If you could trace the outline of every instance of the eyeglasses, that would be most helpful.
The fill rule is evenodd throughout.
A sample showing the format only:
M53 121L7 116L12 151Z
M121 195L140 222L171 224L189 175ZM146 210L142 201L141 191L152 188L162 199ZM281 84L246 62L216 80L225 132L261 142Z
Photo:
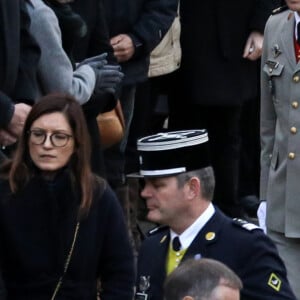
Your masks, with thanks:
M48 136L50 137L50 140L53 146L58 147L62 147L66 146L70 138L74 137L73 136L65 133L59 132L54 132L50 134L47 134L47 132L43 130L31 130L29 131L28 131L30 142L36 145L40 145L44 144Z

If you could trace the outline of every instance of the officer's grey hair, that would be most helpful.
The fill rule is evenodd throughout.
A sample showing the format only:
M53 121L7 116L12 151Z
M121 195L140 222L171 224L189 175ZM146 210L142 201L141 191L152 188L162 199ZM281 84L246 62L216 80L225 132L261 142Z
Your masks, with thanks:
M202 197L210 201L212 201L214 193L215 185L215 178L213 168L209 166L209 167L204 168L180 174L176 176L178 182L178 186L181 187L189 180L193 177L195 177L199 178L202 192Z
M212 294L217 286L226 286L235 290L242 290L242 283L239 277L228 267L224 264L216 260L203 258L199 260L190 259L184 262L167 277L164 287L164 292L165 300L181 300L186 296L190 296L194 298L194 300L211 300Z

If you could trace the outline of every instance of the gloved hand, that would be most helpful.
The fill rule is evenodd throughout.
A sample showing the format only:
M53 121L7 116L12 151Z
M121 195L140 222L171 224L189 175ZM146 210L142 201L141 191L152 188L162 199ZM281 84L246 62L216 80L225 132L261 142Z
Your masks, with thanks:
M115 94L119 84L124 76L124 74L120 71L121 69L119 65L108 65L106 58L108 53L103 53L103 54L86 59L80 63L77 67L87 64L92 67L95 73L96 78L96 82L94 91L95 93L104 92L108 92L112 94Z
M257 214L259 225L263 230L266 234L266 201L261 201L257 211Z
M107 53L103 53L97 56L91 57L84 60L78 64L77 63L77 68L81 67L83 65L87 64L94 69L95 68L101 68L108 63L107 62L106 57L107 59Z
M124 76L124 74L119 70L121 70L120 66L116 65L106 65L101 68L94 68L95 74L96 74L96 78L95 93L97 93L101 91L105 91L111 93L111 94L115 94L119 84Z

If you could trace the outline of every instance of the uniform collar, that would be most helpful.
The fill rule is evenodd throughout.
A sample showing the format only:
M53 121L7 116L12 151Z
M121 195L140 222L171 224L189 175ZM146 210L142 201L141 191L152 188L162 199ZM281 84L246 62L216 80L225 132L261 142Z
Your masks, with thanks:
M182 246L182 249L187 249L200 231L206 224L211 218L214 215L215 211L215 209L211 202L209 205L203 213L196 219L194 223L187 228L181 235L179 235L180 242ZM170 241L172 241L174 237L178 236L175 232L170 229Z
M297 41L298 33L297 25L300 21L300 17L298 13L298 12L295 11L294 13L295 21L295 37Z

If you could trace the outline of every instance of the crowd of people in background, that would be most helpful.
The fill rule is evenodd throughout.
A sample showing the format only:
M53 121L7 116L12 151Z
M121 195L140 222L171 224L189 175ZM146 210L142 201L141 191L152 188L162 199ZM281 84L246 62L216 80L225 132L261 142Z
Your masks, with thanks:
M165 290L167 299L171 299L178 281L196 262L184 264L186 259L207 257L222 262L227 266L215 264L213 260L195 267L195 272L211 272L210 267L220 273L205 296L217 295L219 286L230 289L228 295L246 300L261 299L300 299L300 269L296 262L300 259L300 232L298 194L298 83L300 79L298 34L300 30L300 0L195 1L157 0L2 0L0 7L0 299L130 299L161 300ZM125 126L122 139L108 147L104 146L98 123L98 116L114 109L119 102L121 106ZM194 287L183 284L182 295L178 300L202 300L195 283ZM182 242L178 249L171 247L176 236ZM234 245L244 248L235 251ZM192 144L184 145L192 137ZM170 150L167 141L173 141ZM181 146L175 146L182 139ZM180 274L181 259L183 268Z

